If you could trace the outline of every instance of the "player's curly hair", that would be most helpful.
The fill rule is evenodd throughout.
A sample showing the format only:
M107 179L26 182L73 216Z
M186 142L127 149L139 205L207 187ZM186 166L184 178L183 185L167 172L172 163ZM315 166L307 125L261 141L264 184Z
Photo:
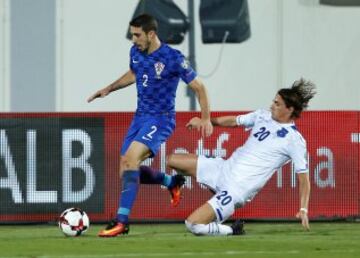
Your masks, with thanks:
M299 118L301 114L302 111L308 107L309 100L313 98L316 93L315 88L315 84L310 81L309 81L302 78L294 82L291 88L283 88L278 91L278 93L282 98L284 101L287 108L293 107L295 109L294 110L291 116L293 118Z

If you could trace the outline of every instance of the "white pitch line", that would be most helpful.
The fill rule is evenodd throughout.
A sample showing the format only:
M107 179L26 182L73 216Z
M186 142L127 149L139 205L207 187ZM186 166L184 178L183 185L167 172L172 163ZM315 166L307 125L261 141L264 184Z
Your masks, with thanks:
M286 255L293 254L299 254L299 250L294 250L285 252L279 251L236 251L214 252L191 252L169 253L137 253L121 254L101 255L101 258L125 257L165 257L182 256L186 257L187 256L194 256L198 257L203 256L207 257L210 256L230 256L244 254L288 254ZM79 255L69 256L63 255L65 256L39 256L36 258L92 258L99 257L99 255Z
M218 255L225 256L239 255L254 254L261 254L268 255L272 254L285 255L297 255L302 252L298 250L280 251L269 251L265 250L253 251L250 250L246 251L242 251L228 250L230 251L218 252L191 252L169 253L138 253L120 254L122 253L115 254L101 255L99 256L103 258L128 257L164 257L185 256L183 257L190 256L194 256L198 257L203 256L220 256ZM39 258L97 258L100 254L94 255L81 255L46 255L38 256L34 255L34 257ZM351 249L347 250L324 250L318 252L331 253L354 253L356 250ZM13 258L15 257L9 256L0 256L0 258ZM15 256L18 257L30 257L28 256Z
M191 252L169 253L136 253L122 254L120 253L116 254L100 255L102 258L125 257L163 257L194 256L198 257L203 256L231 256L236 255L257 254L261 254L268 255L272 254L285 255L297 255L301 253L301 250L278 251L270 251L264 250L260 251L250 251L252 250L245 251L241 251L229 250L231 251L217 252ZM98 255L75 255L71 256L67 255L55 256L57 255L51 256L46 255L44 256L34 256L40 258L96 258L100 256ZM348 250L323 250L324 253L354 253L356 250L350 249ZM10 257L4 257L0 256L0 258L12 258Z

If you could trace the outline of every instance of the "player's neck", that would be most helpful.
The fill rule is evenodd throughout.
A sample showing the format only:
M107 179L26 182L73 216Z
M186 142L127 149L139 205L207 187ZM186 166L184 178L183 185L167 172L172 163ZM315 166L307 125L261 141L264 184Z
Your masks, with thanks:
M289 120L280 122L278 123L282 124L293 124L294 122L294 120Z
M161 40L160 42L159 38L155 38L151 43L148 49L147 54L151 54L152 53L158 49L159 49L161 45Z
M272 119L281 124L286 124L293 123L294 121L291 117L285 116L278 116L276 117L272 116Z

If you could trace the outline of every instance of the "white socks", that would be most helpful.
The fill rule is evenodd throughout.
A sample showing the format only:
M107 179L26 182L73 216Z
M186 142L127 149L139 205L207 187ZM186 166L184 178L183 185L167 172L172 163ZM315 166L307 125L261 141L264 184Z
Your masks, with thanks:
M209 235L213 236L224 235L232 235L233 231L231 227L226 225L221 224L214 222L207 224L193 224L185 220L185 224L188 230L194 234L197 235Z

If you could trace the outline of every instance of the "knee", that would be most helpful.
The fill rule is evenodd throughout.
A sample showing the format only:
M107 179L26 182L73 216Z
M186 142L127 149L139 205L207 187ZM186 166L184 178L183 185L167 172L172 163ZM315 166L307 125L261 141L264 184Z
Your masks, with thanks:
M194 235L198 235L199 232L196 231L196 224L194 224L191 222L187 220L185 220L185 225L188 231L194 234Z
M169 154L171 155L167 156L167 165L172 168L174 167L175 159L176 159L174 154Z
M129 155L125 155L121 157L120 162L120 174L123 174L123 171L133 169L137 169L138 166L138 162L134 158Z
M185 225L188 231L189 231L193 234L197 236L204 235L204 226L206 225L193 223L187 220L185 220Z

